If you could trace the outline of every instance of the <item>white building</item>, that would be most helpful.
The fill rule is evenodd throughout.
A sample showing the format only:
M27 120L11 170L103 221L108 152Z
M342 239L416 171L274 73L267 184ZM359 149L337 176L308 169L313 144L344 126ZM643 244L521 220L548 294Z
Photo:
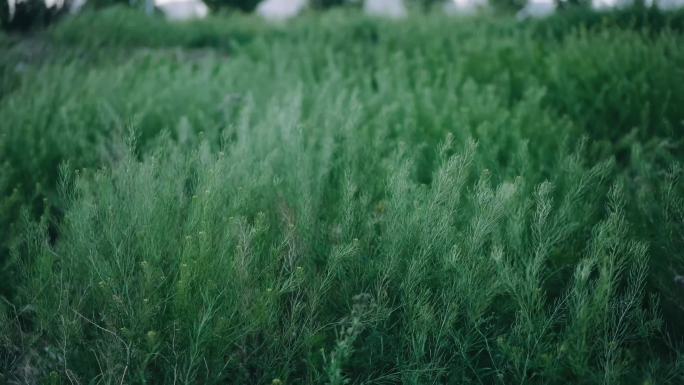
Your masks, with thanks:
M270 21L274 21L278 22L290 19L299 15L308 7L308 0L265 0L260 2L256 9L256 13L263 18Z
M549 16L556 11L557 5L554 0L528 0L527 4L516 14L517 20L522 20L532 18L541 18Z
M364 12L368 15L393 19L400 19L407 16L407 10L403 1L404 0L365 0L363 6Z
M449 15L472 15L488 7L488 0L449 0L444 3L443 9L445 13Z
M175 21L182 21L205 18L209 12L207 5L200 0L155 0L154 4L164 15L168 20Z

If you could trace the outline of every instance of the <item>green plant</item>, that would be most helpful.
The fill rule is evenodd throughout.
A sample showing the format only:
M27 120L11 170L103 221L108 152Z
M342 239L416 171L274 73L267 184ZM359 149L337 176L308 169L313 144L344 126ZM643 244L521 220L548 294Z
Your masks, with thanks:
M176 26L120 8L82 14L36 36L55 48L37 55L24 55L28 42L1 44L0 143L0 225L2 229L2 297L0 318L0 366L4 381L35 383L286 383L631 384L679 384L683 378L680 320L684 305L675 277L684 273L681 111L675 107L683 97L681 32L667 27L635 28L614 22L588 27L568 16L569 29L560 35L542 33L544 26L496 17L456 21L428 13L396 23L363 18L353 8L306 16L286 26L270 26L248 16L228 15Z

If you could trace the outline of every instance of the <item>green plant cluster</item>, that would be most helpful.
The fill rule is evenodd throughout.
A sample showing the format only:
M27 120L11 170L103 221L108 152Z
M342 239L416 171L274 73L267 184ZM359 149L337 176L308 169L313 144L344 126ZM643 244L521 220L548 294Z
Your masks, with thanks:
M424 14L399 22L365 19L351 9L306 17L285 26L266 26L248 16L219 17L178 26L144 18L132 11L116 9L74 17L26 42L0 38L0 222L1 229L0 382L42 384L400 384L681 384L684 380L684 327L684 185L682 179L684 116L684 35L667 25L652 29L609 21L590 27L578 22L559 34L538 23L519 24L507 19L453 19Z

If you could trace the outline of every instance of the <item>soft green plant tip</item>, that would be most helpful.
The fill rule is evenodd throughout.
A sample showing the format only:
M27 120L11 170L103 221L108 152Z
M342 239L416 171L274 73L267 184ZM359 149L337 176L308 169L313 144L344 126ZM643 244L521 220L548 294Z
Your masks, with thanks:
M157 331L151 330L146 333L146 337L147 341L150 345L153 345L157 343L158 339L158 333L156 332Z

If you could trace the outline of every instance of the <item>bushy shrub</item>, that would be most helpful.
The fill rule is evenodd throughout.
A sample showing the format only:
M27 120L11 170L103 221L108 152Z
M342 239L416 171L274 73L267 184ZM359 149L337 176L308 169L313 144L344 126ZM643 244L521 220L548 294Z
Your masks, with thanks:
M675 278L684 272L684 185L681 180L681 113L676 107L683 97L681 33L667 28L635 31L615 24L567 30L561 36L540 34L536 26L497 19L453 20L430 15L395 23L366 19L345 10L283 26L266 26L249 17L222 17L176 26L118 9L76 17L42 35L56 47L43 61L21 59L21 46L5 48L1 70L16 77L0 96L0 176L3 273L0 318L0 380L33 383L328 383L679 384L684 378L681 342L684 298Z
M655 7L632 6L609 11L597 12L590 9L579 7L572 7L545 18L532 22L535 33L546 37L561 38L579 28L590 30L604 29L608 27L641 31L648 31L656 33L666 30L670 30L680 32L684 30L684 10L680 9L664 12Z
M612 173L610 162L588 168L580 163L580 153L560 155L554 168L567 170L550 181L535 184L543 171L532 166L517 177L505 177L516 162L491 174L485 167L497 151L486 146L500 131L481 132L482 144L448 138L440 150L430 187L415 181L413 156L403 151L390 151L371 186L359 163L377 156L364 153L364 135L350 130L359 119L348 99L318 94L318 99L339 99L338 106L321 120L301 121L302 96L297 92L284 95L285 105L270 104L262 124L246 121L224 133L226 145L214 152L207 142L190 152L169 142L138 162L128 149L112 170L83 171L73 179L65 168L62 183L68 206L57 247L46 246L42 228L27 232L22 260L29 261L23 299L36 306L36 331L69 352L61 359L81 363L80 376L116 380L128 376L166 384L176 376L187 382L218 382L225 378L261 384L275 378L335 382L348 364L355 379L375 377L378 366L406 382L420 382L429 378L526 382L530 376L561 383L574 376L595 383L607 376L618 383L642 370L628 341L642 345L658 325L658 318L645 309L643 294L648 262L645 245L629 238L621 184L610 188L600 181ZM576 271L566 280L548 282L554 269ZM363 295L363 312L350 305L356 295ZM520 147L520 159L532 156L525 147ZM565 281L558 292L553 292L552 285ZM496 371L482 369L482 359ZM175 357L170 365L161 357ZM55 314L64 321L55 326ZM95 355L85 347L96 345ZM391 143L381 136L376 143Z

